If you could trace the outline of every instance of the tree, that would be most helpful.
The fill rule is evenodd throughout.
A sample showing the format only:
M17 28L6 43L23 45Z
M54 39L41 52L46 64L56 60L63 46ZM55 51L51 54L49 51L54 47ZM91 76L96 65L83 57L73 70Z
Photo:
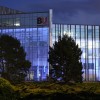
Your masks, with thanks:
M49 56L48 63L49 61L50 66L52 66L52 68L50 70L50 80L51 78L56 81L58 81L59 80L64 82L68 82L72 81L77 82L82 82L82 64L80 60L81 60L81 56L82 52L81 50L75 42L74 39L73 39L67 35L65 35L61 38L60 36L57 43L57 40L53 45L53 47L50 47Z
M26 58L26 54L23 48L20 43L20 41L13 37L8 35L2 34L4 35L0 35L0 69L1 77L2 77L8 80L13 83L24 81L27 74L27 72L29 69L31 65L31 63L29 61L24 58Z

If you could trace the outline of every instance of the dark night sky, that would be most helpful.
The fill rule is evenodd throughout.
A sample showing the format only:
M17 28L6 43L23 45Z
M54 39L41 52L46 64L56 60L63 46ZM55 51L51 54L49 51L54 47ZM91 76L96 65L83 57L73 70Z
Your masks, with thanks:
M75 24L95 24L100 25L100 0L0 0L0 5L3 6L15 9L22 11L33 11L31 12L38 11L47 11L49 9L53 9L53 22L58 23Z

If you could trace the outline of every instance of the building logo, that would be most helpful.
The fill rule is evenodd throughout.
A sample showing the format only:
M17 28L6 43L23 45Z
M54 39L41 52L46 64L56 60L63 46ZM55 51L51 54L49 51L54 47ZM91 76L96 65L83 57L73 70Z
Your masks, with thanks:
M48 23L47 17L38 17L37 20L37 25L47 25Z

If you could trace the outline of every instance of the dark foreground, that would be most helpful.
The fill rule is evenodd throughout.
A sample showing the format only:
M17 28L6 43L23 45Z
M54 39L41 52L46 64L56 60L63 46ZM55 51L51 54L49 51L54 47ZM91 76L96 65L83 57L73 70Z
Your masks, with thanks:
M21 98L18 100L100 100L100 95L89 94L85 93L81 93L76 95L74 94L66 94L56 93L52 95L42 96L44 95L35 95L35 96L32 94L29 95L24 98L21 99Z
M6 80L1 78L0 81L0 100L100 100L100 82L94 83L85 83L69 84L54 83L44 82L26 82L15 85L10 84L10 82Z

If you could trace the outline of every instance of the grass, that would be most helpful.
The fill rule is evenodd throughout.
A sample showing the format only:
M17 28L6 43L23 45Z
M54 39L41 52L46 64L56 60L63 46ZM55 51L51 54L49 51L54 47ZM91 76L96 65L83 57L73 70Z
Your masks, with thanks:
M93 98L96 96L99 96L99 100L100 98L100 83L79 83L71 85L69 84L61 84L57 83L41 82L24 82L26 83L16 85L15 87L15 91L18 90L19 90L19 92L22 98L24 98L30 96L30 95L34 97L37 95L38 95L38 98L40 94L43 97L49 96L47 97L54 96L52 97L61 96L59 95L64 96L70 96L72 99L72 97L75 98L73 97L77 98L81 98L83 100L87 98ZM92 100L92 99L90 99L88 100ZM94 100L96 99L93 99Z
M0 95L0 100L2 99L2 100L34 100L32 99L37 100L54 100L58 98L60 99L58 100L62 100L62 97L65 100L69 98L72 100L77 100L75 99L82 100L100 100L100 83L98 82L89 82L85 83L69 84L56 83L42 82L26 82L19 84L15 85L11 85L8 81L1 79L0 92L1 93L2 93L7 97L9 96L10 99L6 98L7 99L4 99L4 96ZM11 97L15 99L12 99L10 97L10 96L13 96ZM6 86L7 88L7 89L5 88ZM11 92L9 91L12 90ZM8 88L9 87L11 88Z

